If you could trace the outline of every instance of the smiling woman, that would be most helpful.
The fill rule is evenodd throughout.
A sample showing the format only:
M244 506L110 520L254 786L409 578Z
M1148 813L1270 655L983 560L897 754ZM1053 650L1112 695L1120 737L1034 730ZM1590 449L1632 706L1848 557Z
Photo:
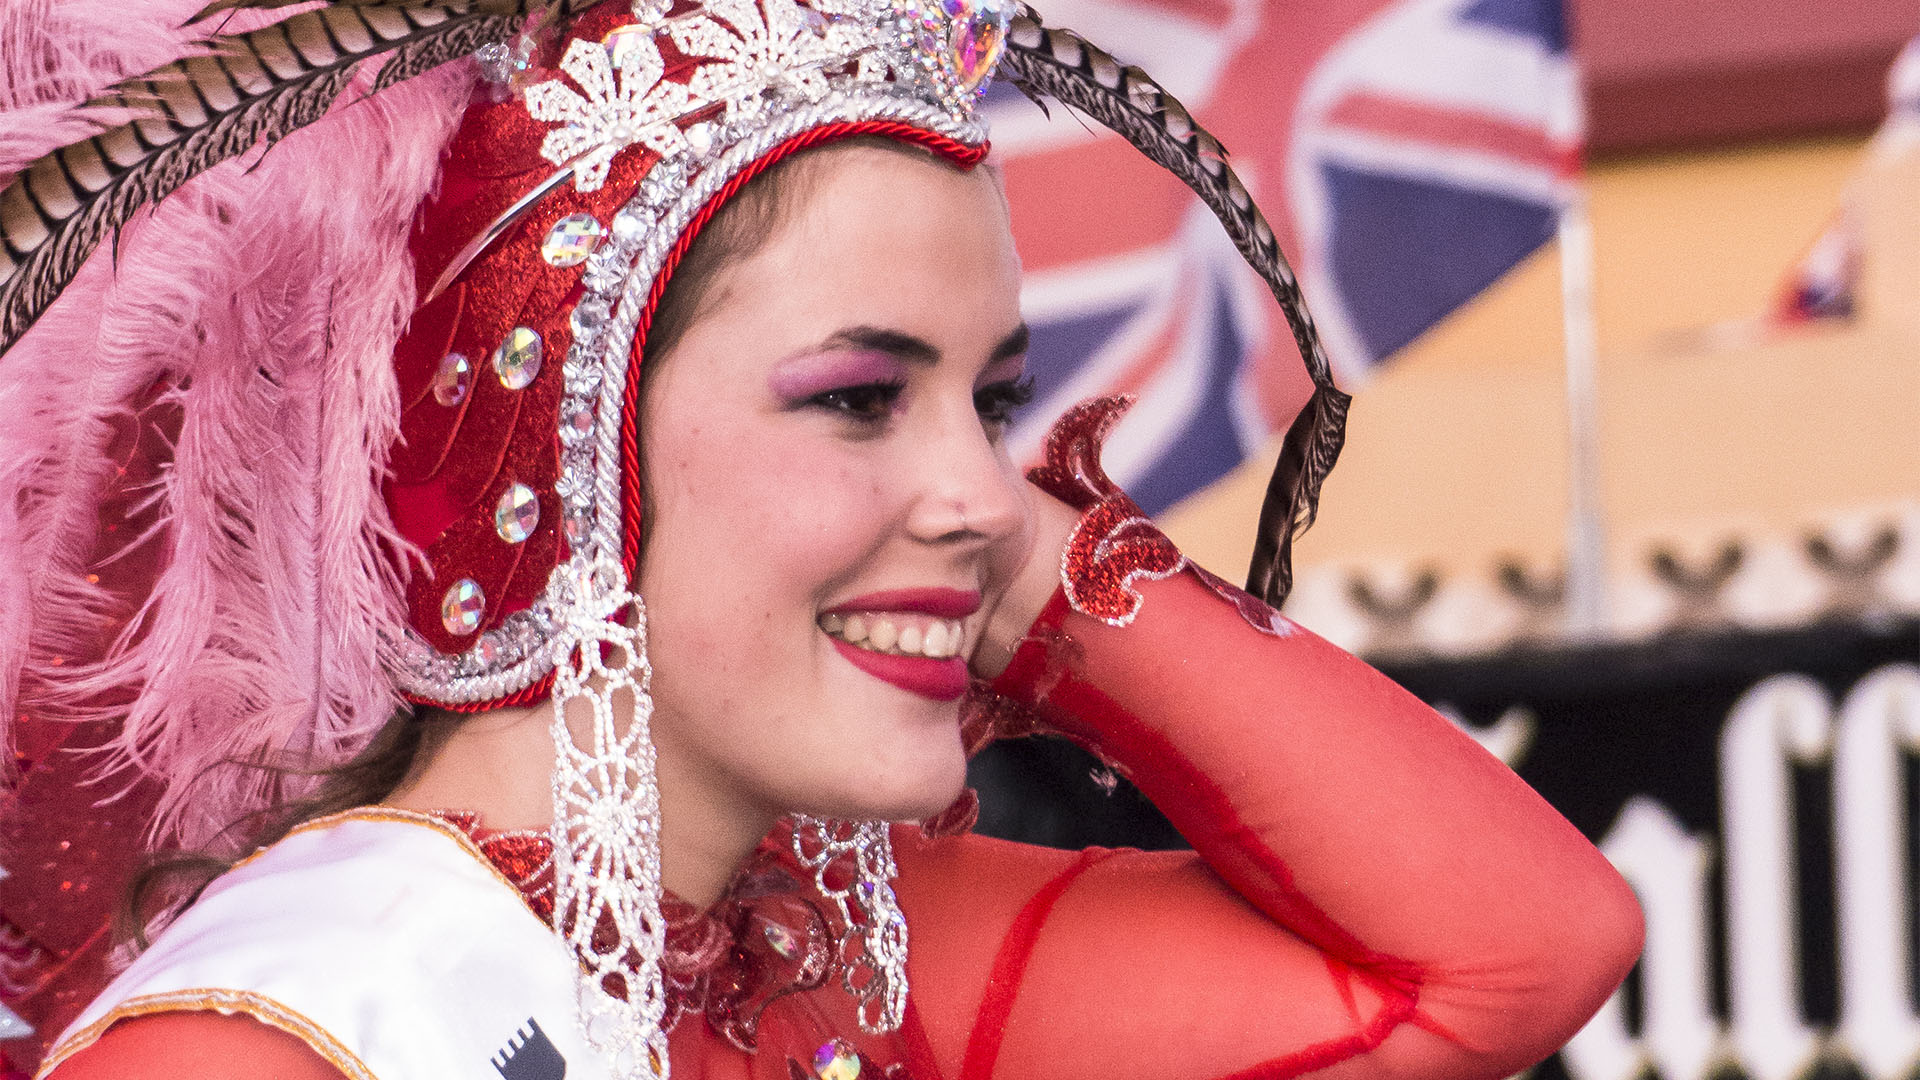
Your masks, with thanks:
M1164 130L1203 143L1149 81L995 3L903 0L642 0L558 5L523 38L343 107L264 157L214 169L129 229L118 280L93 263L0 362L0 402L85 415L126 334L151 347L181 421L157 495L168 553L130 631L95 665L21 680L25 712L115 690L124 755L165 787L154 837L207 854L170 894L142 892L155 934L50 1049L51 1077L326 1078L861 1077L1506 1077L1552 1051L1605 999L1638 952L1638 913L1622 882L1568 824L1449 724L1377 674L1181 556L1099 468L1099 444L1125 403L1088 402L1061 420L1042 467L1023 477L1001 436L1026 394L1019 261L973 105L1003 46L1028 49L1030 82L1126 79L1125 102L1159 101ZM1044 851L970 836L965 755L990 739L1041 732L1077 739L1133 778L1193 843L1193 852ZM220 48L224 72L253 55L269 81L355 41L400 41L407 71L504 29L491 6L410 4L325 7ZM1206 154L1187 160L1258 263L1286 300L1291 286L1238 183ZM8 191L48 236L95 219L45 197L44 169ZM1307 510L1328 457L1314 413L1288 453ZM75 438L20 440L20 507ZM180 229L206 246L267 237L243 259L182 259ZM190 84L203 104L222 100L193 61L150 91ZM21 614L22 656L90 609L42 625ZM88 566L24 567L12 596ZM62 57L62 21L44 10L38 56ZM16 270L4 298L34 316L33 276ZM5 218L10 249L37 258L26 216ZM386 195L344 198L317 160ZM159 320L146 289L186 276ZM80 515L27 516L51 536ZM92 193L86 160L55 169ZM125 144L92 140L95 167ZM381 716L396 687L413 709Z

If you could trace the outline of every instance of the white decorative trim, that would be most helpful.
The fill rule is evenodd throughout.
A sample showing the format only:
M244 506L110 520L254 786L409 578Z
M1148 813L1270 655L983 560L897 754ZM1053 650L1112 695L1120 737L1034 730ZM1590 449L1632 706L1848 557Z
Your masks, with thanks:
M1825 515L1796 530L1758 525L1692 526L1634 538L1610 575L1602 645L1634 643L1676 631L1768 632L1831 621L1867 622L1920 617L1920 504L1904 503ZM1557 571L1508 563L1446 573L1413 561L1303 567L1287 615L1344 648L1371 658L1396 661L1477 657L1520 646L1551 648L1577 644L1566 630Z

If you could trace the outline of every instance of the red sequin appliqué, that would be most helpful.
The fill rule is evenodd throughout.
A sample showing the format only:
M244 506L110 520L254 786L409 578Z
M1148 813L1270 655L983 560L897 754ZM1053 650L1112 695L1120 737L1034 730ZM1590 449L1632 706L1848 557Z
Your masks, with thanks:
M702 912L668 892L661 901L668 926L662 964L667 1002L665 1025L671 1031L685 1014L703 1014L711 1028L740 1050L755 1051L760 1018L771 1003L792 994L819 989L844 972L840 958L845 930L827 917L811 888L787 865L785 835L778 833L762 843L712 912ZM489 861L519 890L530 908L550 925L553 917L553 855L550 837L543 831L492 831L471 811L441 811L436 815L466 833ZM610 949L619 938L605 914L593 937L595 948Z
M1293 624L1263 601L1198 566L1190 563L1126 493L1105 474L1099 459L1105 439L1135 401L1126 395L1089 399L1070 410L1050 429L1045 450L1045 463L1029 472L1029 479L1050 494L1085 512L1063 553L1062 583L1072 609L1120 628L1132 623L1144 601L1134 584L1139 579L1164 580L1186 568L1235 609L1252 628L1269 635L1283 636L1292 632Z
M1185 568L1187 560L1132 499L1106 476L1098 458L1105 438L1133 403L1130 397L1102 397L1083 402L1067 412L1048 433L1044 464L1028 472L1030 480L1048 493L1086 512L1065 545L1061 577L1068 601L1075 611L1117 627L1131 624L1144 600L1133 584L1140 579L1163 580Z

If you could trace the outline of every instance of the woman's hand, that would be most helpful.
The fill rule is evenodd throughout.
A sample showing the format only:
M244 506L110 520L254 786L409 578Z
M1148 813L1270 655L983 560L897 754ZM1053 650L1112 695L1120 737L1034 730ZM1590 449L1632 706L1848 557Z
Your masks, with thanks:
M976 676L991 680L1004 671L1022 639L1060 585L1061 557L1067 541L1082 513L1029 483L1024 487L1036 526L1025 560L1004 593L991 603L983 635L972 654L971 667Z

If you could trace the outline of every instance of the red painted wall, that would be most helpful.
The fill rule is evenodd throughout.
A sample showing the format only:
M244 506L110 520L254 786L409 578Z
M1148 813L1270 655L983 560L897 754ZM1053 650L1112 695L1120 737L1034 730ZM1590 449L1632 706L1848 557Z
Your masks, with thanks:
M1920 29L1920 0L1572 0L1576 43L1586 69L1592 147L1598 153L1709 146L1759 139L1872 128L1884 114L1884 76L1894 56Z

